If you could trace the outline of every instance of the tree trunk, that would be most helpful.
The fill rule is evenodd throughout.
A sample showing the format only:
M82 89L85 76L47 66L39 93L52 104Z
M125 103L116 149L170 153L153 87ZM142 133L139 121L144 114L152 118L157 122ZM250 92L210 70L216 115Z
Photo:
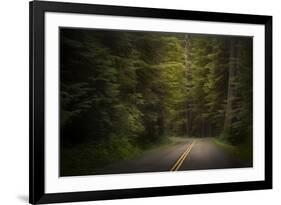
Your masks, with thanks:
M185 58L186 76L188 82L187 85L187 93L189 93L191 89L192 72L191 67L191 61L190 63L191 57L191 51L190 53L191 45L190 39L188 35L189 34L185 34L185 41L184 39L185 45ZM191 135L192 127L192 121L191 104L191 100L190 98L186 100L186 133L189 137Z
M236 58L235 45L236 42L235 39L231 39L230 42L230 53L229 58L230 64L229 62L228 79L228 90L226 108L225 112L224 131L225 131L231 126L233 115L232 117L233 102L232 100L234 96L233 80L234 80L236 66L235 59Z

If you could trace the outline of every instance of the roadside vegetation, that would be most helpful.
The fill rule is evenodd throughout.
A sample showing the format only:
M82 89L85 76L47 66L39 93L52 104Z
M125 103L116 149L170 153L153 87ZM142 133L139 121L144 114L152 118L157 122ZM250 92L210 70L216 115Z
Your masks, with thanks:
M218 138L214 138L215 143L222 147L225 150L231 154L236 156L240 159L244 161L252 162L253 158L252 142L245 142L242 144L233 145L228 142L223 140L223 139Z

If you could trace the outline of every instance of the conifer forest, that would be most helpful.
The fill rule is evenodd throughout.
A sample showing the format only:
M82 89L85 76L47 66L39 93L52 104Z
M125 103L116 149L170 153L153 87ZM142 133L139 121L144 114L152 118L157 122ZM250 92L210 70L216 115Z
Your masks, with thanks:
M252 96L253 42L252 37L219 35L159 32L90 29L60 28L60 165L60 176L89 175L111 173L111 174L153 171L169 171L174 164L184 151L184 147L192 145L189 151L189 158L182 162L181 167L175 164L175 170L245 167L252 166Z

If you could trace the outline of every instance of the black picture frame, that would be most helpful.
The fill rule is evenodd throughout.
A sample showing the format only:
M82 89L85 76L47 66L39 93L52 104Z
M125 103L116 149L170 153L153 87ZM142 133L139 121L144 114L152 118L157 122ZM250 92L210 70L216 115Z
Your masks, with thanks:
M29 130L30 134L30 142L29 147L30 151L29 180L29 203L34 204L99 200L145 197L175 195L207 193L251 190L272 189L272 17L259 15L238 14L207 12L146 8L115 6L54 2L33 1L29 3L30 19L30 60L30 105L29 109L30 113L30 126ZM66 193L45 193L45 186L44 135L45 131L44 122L45 115L44 68L45 59L44 58L44 24L45 26L44 17L45 12L55 12L85 14L95 14L117 16L146 17L154 18L173 19L192 20L214 22L238 23L257 24L265 26L265 111L265 176L265 180L261 181L254 181L229 183L207 184L144 188L126 189L99 191L86 191Z

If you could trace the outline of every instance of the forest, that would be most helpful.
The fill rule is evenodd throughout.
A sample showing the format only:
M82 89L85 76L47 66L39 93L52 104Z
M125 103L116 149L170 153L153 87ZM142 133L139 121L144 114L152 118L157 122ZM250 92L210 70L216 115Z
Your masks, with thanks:
M137 155L146 149L168 141L171 136L202 138L213 137L224 143L250 150L252 149L252 68L253 42L252 37L197 34L154 32L88 29L60 28L60 166L60 176L94 174L96 169L119 160L131 158Z

